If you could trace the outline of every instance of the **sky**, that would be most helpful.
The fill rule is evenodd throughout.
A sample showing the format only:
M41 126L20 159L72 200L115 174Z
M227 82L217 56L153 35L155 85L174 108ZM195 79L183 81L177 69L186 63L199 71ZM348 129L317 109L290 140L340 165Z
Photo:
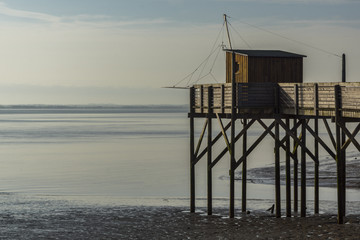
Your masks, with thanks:
M221 45L229 46L223 28L223 13L229 16L231 38L234 48L245 49L273 49L289 51L308 56L304 60L304 82L330 82L341 81L341 54L345 52L347 61L347 81L352 82L360 81L360 50L359 46L360 34L360 0L181 0L4 0L0 1L0 105L17 104L118 104L123 105L142 104L188 104L188 90L161 88L167 86L185 86L195 82L202 83L225 82L224 54L221 50ZM213 49L213 54L204 68L198 67ZM191 79L185 77L198 68Z

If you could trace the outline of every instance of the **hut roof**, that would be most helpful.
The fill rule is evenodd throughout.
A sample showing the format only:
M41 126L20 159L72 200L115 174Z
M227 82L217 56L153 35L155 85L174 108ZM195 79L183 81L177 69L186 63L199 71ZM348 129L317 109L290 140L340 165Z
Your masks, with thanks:
M242 50L236 49L230 50L232 49L227 49L224 51L239 53L237 54L245 55L251 57L293 57L297 57L295 58L302 57L306 57L305 55L301 55L293 53L283 51L279 50Z

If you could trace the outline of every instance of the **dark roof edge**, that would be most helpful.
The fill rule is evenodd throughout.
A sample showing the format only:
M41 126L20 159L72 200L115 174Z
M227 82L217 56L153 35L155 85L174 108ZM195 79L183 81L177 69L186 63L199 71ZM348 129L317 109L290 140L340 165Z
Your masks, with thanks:
M280 50L250 50L232 49L224 49L224 51L229 52L234 52L245 56L256 57L303 57L303 58L308 56L304 55L288 52Z

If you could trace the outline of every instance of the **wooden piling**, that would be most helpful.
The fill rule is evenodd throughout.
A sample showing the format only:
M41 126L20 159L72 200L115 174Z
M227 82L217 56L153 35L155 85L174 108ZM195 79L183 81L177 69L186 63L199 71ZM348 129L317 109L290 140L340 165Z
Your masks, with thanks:
M345 206L345 188L344 190L345 184L345 172L344 174L345 166L345 160L343 157L343 152L341 148L342 146L342 135L341 126L342 122L341 101L341 89L339 85L334 85L335 105L335 114L336 136L336 151L337 173L337 187L338 209L338 224L344 224Z
M337 190L338 210L338 223L343 225L344 221L344 211L343 194L344 192L342 188L343 188L343 163L341 153L341 131L340 127L336 122L336 139L337 147L336 152L337 172Z
M279 218L281 217L281 203L280 184L280 146L279 141L280 143L279 134L279 124L276 120L275 125L275 170L275 197L276 217Z
M293 178L294 200L294 212L298 212L298 156L297 145L295 141L293 141L294 150L293 152L294 158L293 163ZM294 127L297 123L297 121L296 117L293 121L293 125ZM297 136L297 129L294 129L294 135Z
M319 213L319 143L317 139L315 137L314 142L314 155L317 161L317 163L315 160L314 167L314 213L317 214ZM319 134L319 128L318 121L319 109L318 111L319 105L319 100L318 83L314 84L314 111L316 116L314 119L314 131L316 136L320 135Z
M297 115L299 114L299 91L298 84L295 84L294 87L294 110L295 108L294 114Z
M247 199L247 161L246 156L242 163L242 212L246 212L246 211L247 205L246 207ZM243 150L242 152L244 157L246 155L247 147L247 130L246 130L243 135ZM243 119L243 127L245 130L247 123L247 119Z
M346 213L346 148L344 148L344 149L342 152L342 157L344 162L343 167L343 173L344 177L343 186L343 205L344 217ZM346 81L346 58L345 54L342 54L342 82L345 83ZM346 137L345 132L346 131L342 130L342 134L341 147L346 141ZM346 123L347 122L343 121L343 126L346 127ZM341 97L340 98L341 100Z
M342 188L343 192L342 194L343 198L343 211L344 217L346 214L346 148L342 149L342 153L341 153L343 164L342 163L343 169L342 168L343 179L344 179L342 183L343 184ZM341 146L342 146L345 144L346 140L345 130L344 132L342 129ZM342 121L343 126L346 128L346 122L344 121Z
M314 155L318 162L315 162L314 165L315 165L314 168L314 213L317 214L319 213L319 143L317 139L315 137L314 142ZM316 135L318 136L319 130L318 122L318 118L315 118L314 121L314 130Z
M207 199L208 215L212 215L212 166L211 168L212 160L212 116L211 118L213 103L212 104L213 92L213 88L209 86L208 91L208 125L207 144L207 149L208 147L207 155Z
M194 143L195 145L194 130L194 118L192 114L194 113L194 109L193 107L195 104L195 90L193 86L190 90L190 212L195 212L195 162L194 164L195 159L194 152L195 148Z
M287 217L291 217L291 187L290 160L290 137L287 133L286 136L286 178L286 215ZM290 119L288 118L286 118L286 125L290 130Z
M304 147L301 147L301 217L305 217L306 215L306 153L305 149L306 143L306 121L305 119L301 119L302 123L302 140Z
M231 144L230 149L231 147L230 158L230 172L229 170L230 176L230 203L229 216L230 218L234 218L235 210L235 166L236 162L235 157L235 136L236 106L236 90L235 69L236 62L235 61L235 54L233 51L232 56L232 91L231 112Z

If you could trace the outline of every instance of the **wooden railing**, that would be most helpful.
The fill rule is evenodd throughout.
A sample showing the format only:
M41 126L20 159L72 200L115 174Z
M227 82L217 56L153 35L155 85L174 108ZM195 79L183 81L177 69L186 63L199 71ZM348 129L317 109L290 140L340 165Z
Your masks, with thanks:
M339 110L343 117L347 117L360 118L360 83L304 83L300 84L290 83L238 83L236 86L236 94L234 95L236 99L236 113L246 113L253 114L262 113L271 114L276 113L292 115L303 115L333 117ZM225 84L215 84L195 85L191 90L191 113L231 113L232 99L232 87L230 82Z

